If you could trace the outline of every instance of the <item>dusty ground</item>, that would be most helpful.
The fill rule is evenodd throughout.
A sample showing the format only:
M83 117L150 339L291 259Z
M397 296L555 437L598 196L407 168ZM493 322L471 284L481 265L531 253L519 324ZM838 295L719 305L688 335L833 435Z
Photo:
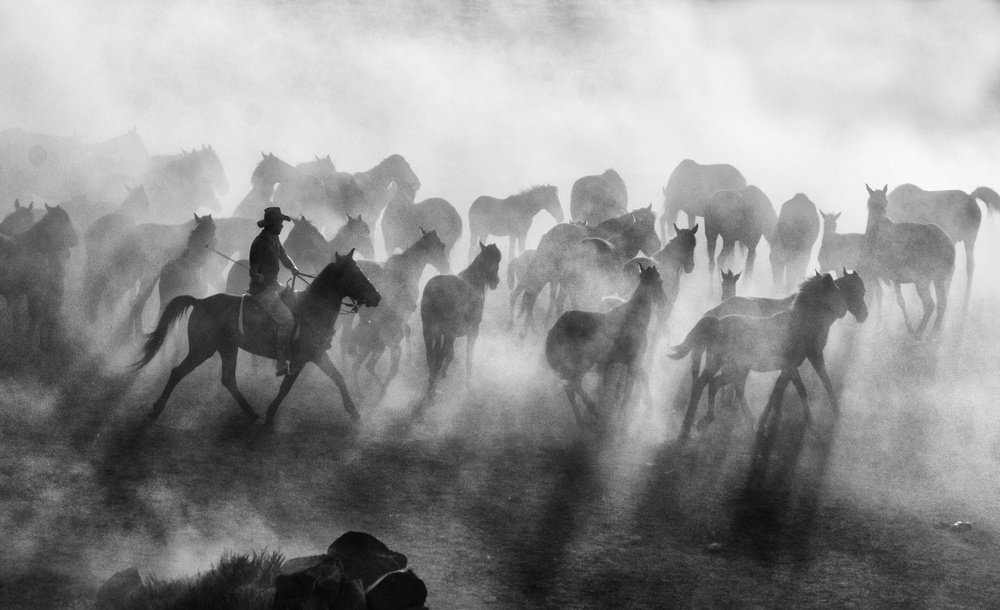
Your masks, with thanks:
M956 322L936 341L916 343L901 335L897 312L888 311L882 323L839 322L828 350L831 372L842 395L843 414L835 419L813 372L804 373L818 423L804 429L798 399L789 391L779 442L769 460L755 463L752 430L738 415L726 414L681 450L673 441L679 420L670 407L685 403L687 364L663 360L661 346L654 349L654 408L638 407L618 442L602 444L576 430L555 379L541 365L540 337L517 342L492 321L481 341L474 387L467 393L454 378L422 422L407 415L422 386L424 359L416 352L380 406L362 402L363 426L352 427L329 383L315 370L307 372L288 398L273 431L245 422L218 382L218 362L208 364L181 384L160 420L151 425L143 416L166 378L163 360L137 376L120 367L126 357L75 357L23 365L6 376L0 396L0 524L5 540L0 558L0 608L86 607L100 581L131 565L161 579L206 570L226 550L278 549L288 556L318 552L349 528L371 532L409 557L412 566L427 583L432 608L787 607L988 607L1000 587L997 504L997 335L988 308L973 300L961 344ZM268 363L257 369L243 361L240 380L259 410L276 387ZM774 376L753 376L749 400L760 408ZM954 534L937 523L973 521L972 532ZM671 333L675 343L693 315L681 311ZM500 319L502 290L492 315Z

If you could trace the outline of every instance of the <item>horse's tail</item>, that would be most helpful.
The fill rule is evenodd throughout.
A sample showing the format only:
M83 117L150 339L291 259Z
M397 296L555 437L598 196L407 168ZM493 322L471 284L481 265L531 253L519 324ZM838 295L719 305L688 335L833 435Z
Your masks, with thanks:
M672 359L679 360L685 357L692 351L696 349L703 348L711 333L711 328L718 323L718 319L711 317L703 317L692 329L680 345L672 347L673 352L666 355Z
M133 368L137 370L147 365L161 348L170 329L185 312L189 308L195 306L199 299L189 295L182 295L170 300L159 319L156 329L147 335L145 343L142 349L142 356L140 360L133 364Z
M994 213L1000 211L1000 194L988 187L981 187L976 188L970 195L975 199L978 199L984 202L989 216L992 217Z

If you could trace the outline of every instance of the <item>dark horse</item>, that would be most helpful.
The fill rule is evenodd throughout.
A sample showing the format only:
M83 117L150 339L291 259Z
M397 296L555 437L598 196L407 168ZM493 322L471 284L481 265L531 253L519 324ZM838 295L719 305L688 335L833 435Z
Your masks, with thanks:
M646 375L641 366L647 343L647 330L654 304L662 307L666 301L661 278L655 267L640 267L639 284L629 301L616 307L606 314L574 310L565 312L548 332L545 347L546 358L550 366L565 383L564 388L577 423L583 425L599 422L603 416L623 408L630 400L632 388L637 378L645 381ZM586 394L582 386L583 377L597 365L601 380L600 396L605 405L603 414L597 403ZM624 374L611 379L610 372L615 364L625 368ZM590 413L585 414L577 404L578 395Z
M469 210L470 246L470 260L475 253L476 244L492 235L497 236L510 236L509 253L511 261L518 254L523 254L527 235L535 215L544 209L558 222L563 222L564 216L555 186L545 185L528 188L515 195L502 199L486 196L478 197L472 204Z
M726 164L702 165L686 158L673 170L666 185L662 190L664 197L664 210L660 220L660 234L666 238L666 223L674 224L680 211L685 212L689 218L688 227L694 226L697 216L704 216L705 210L709 197L718 190L738 190L747 186L746 180L736 167Z
M795 285L805 277L812 249L820 233L820 221L815 204L805 194L799 193L782 205L771 244L770 261L772 269L774 286L776 290L786 289L791 291Z
M245 301L243 297L217 293L201 300L187 295L177 297L168 304L160 318L155 331L147 335L141 358L135 366L140 369L149 363L162 346L171 328L189 308L193 308L188 323L189 353L179 365L173 368L165 388L153 406L149 417L155 418L161 413L173 389L184 377L217 352L222 360L222 383L248 417L255 420L259 417L238 389L236 382L236 368L239 349L271 359L275 357L274 325L270 318L251 301ZM332 263L326 266L306 290L282 296L295 314L298 331L292 347L292 360L299 365L312 362L334 381L340 391L345 410L356 421L359 417L342 376L327 356L343 298L352 298L358 306L378 307L381 297L353 260L353 251L343 256L337 255ZM299 375L300 371L285 376L277 395L267 408L265 424L272 422L279 406Z
M770 244L778 219L771 202L758 187L750 185L738 190L719 190L711 195L705 207L705 231L709 265L709 275L715 275L715 254L717 238L721 236L724 243L719 257L719 265L731 265L735 245L738 241L747 251L744 270L748 278L752 277L756 258L756 249L762 236Z
M452 249L462 233L462 218L449 202L441 198L431 198L415 203L415 190L408 184L397 184L396 193L386 208L381 222L381 226L387 255L391 254L398 248L402 250L419 239L422 230L435 230L445 246L446 256L450 258Z
M839 287L830 275L817 275L802 283L790 309L765 317L729 315L720 318L705 316L694 327L681 345L674 348L671 358L680 359L693 352L697 358L706 353L706 365L694 383L679 438L683 443L689 435L702 391L709 386L709 409L705 424L713 420L715 395L720 388L731 383L735 385L737 399L745 411L749 411L745 398L745 384L750 371L781 371L760 421L760 431L764 430L768 414L779 411L782 394L790 381L794 384L803 402L806 419L810 418L805 388L797 369L806 358L812 363L828 394L834 411L840 411L830 378L826 371L823 353L831 325L849 311L862 323L868 315L864 300L864 283L857 274L846 275Z
M899 222L923 223L934 224L942 228L956 245L963 241L965 246L967 279L965 297L967 303L970 293L975 264L974 249L982 219L982 214L976 201L982 200L990 217L1000 209L1000 195L995 191L987 187L979 187L968 194L959 190L925 191L912 184L902 184L887 194L888 205L887 214Z
M4 218L0 223L0 235L11 237L21 234L31 228L36 223L33 208L33 201L27 206L22 206L19 200L15 199L14 206L14 211Z
M933 284L937 295L937 315L933 328L940 328L947 305L948 293L955 266L955 249L952 240L942 228L934 224L918 223L895 223L887 215L887 185L881 190L871 188L866 185L869 195L867 204L868 214L865 236L865 246L860 267L871 270L872 275L893 284L897 302L902 310L907 327L915 337L920 338L935 309L935 304L930 292L930 285ZM911 327L900 285L913 282L924 308L922 319L916 331Z
M80 243L67 212L60 206L50 207L46 204L46 213L32 228L14 237L0 236L0 295L6 298L13 312L15 301L22 297L27 299L29 322L27 326L27 336L31 336L37 330L41 349L47 349L53 346L64 289L65 263L69 257L69 250Z
M570 215L572 221L595 225L618 216L626 212L628 207L628 197L626 187L620 175L612 169L608 169L600 175L584 176L575 181L571 190L570 203ZM557 221L562 222L561 216Z
M152 215L162 220L181 220L202 206L216 212L221 209L217 195L226 195L230 188L220 160L213 148L204 146L200 149L184 152L180 155L172 158L160 167L153 167L141 179L149 198Z
M454 343L457 337L466 336L466 386L471 383L473 353L483 315L486 289L495 290L499 284L499 268L501 254L497 246L480 244L480 252L468 267L457 275L439 275L430 279L424 289L420 306L420 310L429 376L426 398L430 401L435 393L438 380L446 375L448 367L454 356Z

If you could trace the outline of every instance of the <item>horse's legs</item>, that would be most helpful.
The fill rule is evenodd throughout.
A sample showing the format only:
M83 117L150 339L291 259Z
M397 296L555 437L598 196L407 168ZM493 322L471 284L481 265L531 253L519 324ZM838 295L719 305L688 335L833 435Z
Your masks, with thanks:
M697 406L702 392L714 376L718 369L717 366L707 366L693 385L689 404L682 424L682 428L679 437L681 443L685 442L689 436L691 427L697 410Z
M747 246L747 253L744 271L743 273L748 281L752 277L756 258L756 245Z
M441 375L442 378L446 377L449 366L454 359L454 349L455 337L451 336L444 336L442 339L442 352Z
M964 241L966 256L967 283L966 284L963 309L967 309L971 293L972 281L975 268L975 259L974 250L976 238L974 235L970 237L966 237ZM941 302L939 297L938 302Z
M313 361L336 385L340 392L345 409L354 421L358 421L360 417L350 396L347 386L343 377L339 371L325 353L320 353ZM277 407L278 397L274 401L268 411L268 420L273 416L272 410L276 411ZM294 381L294 376L290 384L287 378L293 376L287 376L282 385L282 389L288 383L289 389ZM279 393L279 397L283 399L283 395Z
M533 312L538 293L525 289L522 297L521 310L525 315L524 325L521 334L522 339L529 331L533 332L536 330Z
M935 306L931 293L929 282L921 280L914 283L916 289L919 297L923 305L923 316L915 334L918 338L921 336L934 312ZM941 321L941 313L939 310L937 318L938 323ZM935 328L938 328L936 323Z
M767 430L769 417L779 417L783 394L791 378L791 373L783 370L776 381L766 406L759 420L757 436L758 444L762 440Z
M720 270L724 266L732 270L734 258L735 240L723 236L723 246L718 258L718 263Z
M400 366L402 351L402 347L397 343L389 347L390 351L390 367L384 382L382 385L384 393L390 383L398 373Z
M933 328L934 331L938 331L941 326L948 302L948 294L950 282L947 278L943 280L939 279L934 282L934 286L937 299L937 316ZM965 303L967 307L968 298L966 296Z
M908 330L912 333L914 332L907 313L906 304L901 291L901 283L893 281L893 286L896 297L896 301L902 312L904 317L904 320Z
M254 421L258 420L259 417L238 388L236 381L236 371L238 356L238 348L234 346L219 349L219 353L222 361L221 374L221 383L228 390L247 417Z
M273 424L274 419L279 406L290 390L295 381L301 372L301 370L294 373L290 373L285 375L280 385L278 393L269 405L266 411L265 425L269 426Z
M833 385L825 366L825 359L823 353L820 351L816 353L812 353L807 356L809 360L820 379L828 395L832 408L835 413L839 413L839 401L833 387Z
M738 376L734 383L736 399L740 406L742 412L747 420L752 422L752 413L747 403L745 394L746 388L746 384L749 373L749 371L742 371Z
M478 336L478 327L467 335L466 352L466 387L471 388L471 382L473 366L473 355L475 346Z
M803 411L805 420L807 424L811 424L812 418L808 403L806 388L796 367L791 377L791 381L798 393L803 404Z
M708 259L708 266L709 276L714 278L714 274L716 262L715 252L717 243L718 234L714 231L710 232L706 230L706 247ZM725 239L724 241L723 250L725 249Z
M172 369L166 385L161 394L154 404L149 416L154 419L161 413L171 393L177 384L188 374L200 365L215 353L214 349L210 351L207 349L198 350L193 345L188 354L182 362Z

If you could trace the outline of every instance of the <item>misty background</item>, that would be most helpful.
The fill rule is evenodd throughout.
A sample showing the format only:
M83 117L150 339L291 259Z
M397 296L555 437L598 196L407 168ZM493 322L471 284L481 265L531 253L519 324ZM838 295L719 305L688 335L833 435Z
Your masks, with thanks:
M262 150L294 164L330 154L339 171L363 172L394 152L405 156L422 183L416 200L443 196L463 214L478 195L505 197L533 184L555 184L566 212L573 180L614 167L628 187L631 208L651 204L659 214L668 175L682 159L734 165L778 206L802 191L824 212L843 211L839 232L864 231L866 182L873 187L911 182L929 190L999 186L1000 4L993 2L570 2L404 2L124 2L85 0L0 4L0 129L16 128L99 143L135 127L151 156L212 144L231 184L222 209L230 213L247 192ZM422 467L469 494L512 490L484 461L517 461L490 443L491 430L530 430L542 451L573 434L562 393L542 363L540 346L496 332L483 338L476 357L484 400L505 402L505 412L447 400L429 427L399 439L388 429L423 382L422 353L403 364L417 371L393 386L379 412L368 413L360 441L342 454L324 444L330 421L344 418L328 384L310 370L282 408L282 425L306 438L255 443L219 424L232 407L217 382L217 362L181 385L155 431L137 450L115 430L163 387L165 363L115 398L94 428L104 436L80 444L105 455L91 464L73 455L26 461L16 480L33 481L32 519L15 531L12 556L36 559L67 515L40 507L79 501L91 519L107 506L126 508L83 554L95 581L134 564L171 576L207 568L224 549L279 548L290 555L315 552L327 532L366 524L419 542L423 524L400 519L389 501L398 492L423 510L445 492L419 479ZM997 222L984 218L978 243L979 263L964 339L954 326L965 278L963 250L958 253L944 350L910 343L888 292L885 323L836 332L826 353L846 411L830 463L815 477L838 497L954 518L989 515L996 505L1000 420L994 411L999 336L992 305L1000 295L992 283L1000 250ZM384 489L338 471L306 515L289 514L260 487L294 495L294 483L314 475L309 460L331 456L363 471L366 460L415 475L406 489ZM0 386L6 421L33 431L58 411L58 393L43 384L19 380ZM615 496L607 513L643 505L646 461L665 437L666 407L642 447L606 478ZM485 555L498 541L479 539L475 512L450 520L448 511L429 523ZM686 362L654 373L657 404L670 402L688 375ZM568 547L606 529L605 514L577 514L567 527ZM409 466L377 456L379 443L431 447ZM402 551L448 565L454 550L428 539ZM676 342L703 311L701 300L677 309L671 335ZM567 483L560 472L536 472L537 499ZM356 504L333 518L319 505L342 489ZM256 407L274 392L273 380L255 384L240 379ZM751 405L760 408L772 376L752 376ZM703 240L699 233L698 266L686 289L706 287ZM506 290L487 295L488 314L504 315ZM170 463L172 452L205 468L195 477ZM817 412L829 408L811 372L805 373ZM554 220L539 214L528 240L531 248ZM45 481L53 469L82 482L69 489ZM27 434L7 446L30 451L43 435ZM467 232L456 248L455 272L464 267ZM174 447L175 436L193 438L196 447ZM146 456L113 466L122 455ZM653 357L663 368L662 344ZM789 391L789 412L799 404ZM768 276L762 254L758 274Z

